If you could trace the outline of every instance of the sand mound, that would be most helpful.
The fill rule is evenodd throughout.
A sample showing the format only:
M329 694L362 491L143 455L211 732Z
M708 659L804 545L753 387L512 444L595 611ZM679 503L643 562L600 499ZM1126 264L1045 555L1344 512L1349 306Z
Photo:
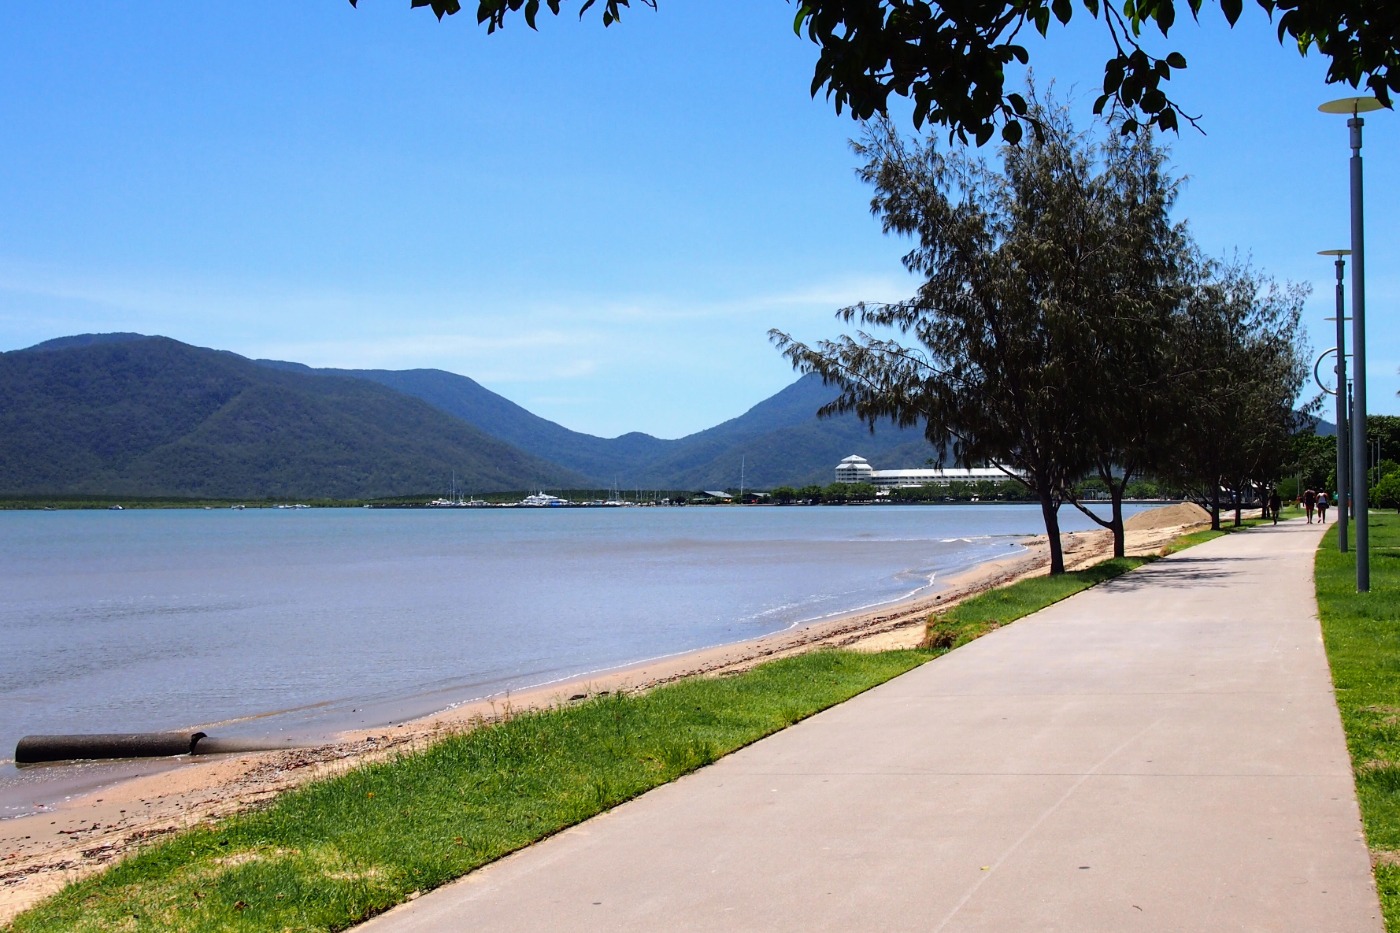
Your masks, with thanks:
M1204 509L1193 503L1184 502L1143 511L1126 519L1124 523L1125 531L1144 531L1186 526L1210 522L1210 516Z

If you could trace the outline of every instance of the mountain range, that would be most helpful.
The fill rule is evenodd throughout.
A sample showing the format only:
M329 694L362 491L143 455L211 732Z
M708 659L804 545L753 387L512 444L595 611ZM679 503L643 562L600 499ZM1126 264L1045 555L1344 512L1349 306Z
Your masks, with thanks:
M230 352L196 347L164 337L135 334L89 334L51 340L26 349L0 353L0 496L90 494L235 498L369 498L444 493L455 477L457 488L474 494L540 488L598 488L685 490L737 488L742 480L748 488L830 483L837 461L855 452L888 467L922 465L932 452L920 432L883 425L873 434L851 414L820 420L814 414L836 391L808 375L730 421L673 441L635 432L608 439L575 432L532 413L464 376L437 370L319 370L294 362L249 359Z

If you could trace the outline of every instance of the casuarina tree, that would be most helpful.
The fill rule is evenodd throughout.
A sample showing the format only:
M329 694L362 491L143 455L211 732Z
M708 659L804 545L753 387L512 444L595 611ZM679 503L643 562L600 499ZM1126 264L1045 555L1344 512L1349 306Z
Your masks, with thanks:
M1235 507L1237 524L1241 501L1278 478L1291 455L1290 439L1304 424L1297 402L1308 369L1301 320L1302 305L1309 291L1307 286L1276 283L1237 257L1226 261L1200 261L1176 325L1173 347L1178 356L1177 374L1173 380L1175 418L1162 424L1163 435L1170 438L1172 460L1163 471L1192 492L1195 499L1211 513L1212 527L1219 528L1221 508L1227 503Z
M965 464L992 463L1026 485L1038 499L1049 540L1052 573L1064 572L1057 511L1076 482L1094 466L1102 420L1087 405L1107 394L1096 388L1113 353L1095 334L1094 315L1103 310L1104 275L1122 214L1106 205L1093 147L1073 129L1062 110L1041 104L1030 94L1032 112L1044 131L1018 146L1003 146L998 168L963 148L944 149L935 139L905 140L886 119L871 124L855 151L867 160L860 175L876 189L871 205L887 232L910 236L917 243L904 259L905 268L924 279L915 296L897 303L861 303L838 312L840 320L858 325L857 333L809 345L776 330L769 335L798 370L817 373L842 391L823 413L854 412L873 427L885 419L905 427L919 425L936 450Z
M1107 518L1078 500L1074 502L1089 518L1112 531L1115 557L1126 553L1122 503L1129 485L1146 473L1155 472L1171 453L1160 425L1170 418L1176 375L1174 323L1185 296L1185 275L1192 249L1184 224L1172 220L1169 213L1180 183L1166 171L1167 152L1148 131L1132 137L1112 136L1096 150L1098 169L1085 191L1073 193L1098 209L1093 215L1095 243L1083 272L1081 337L1077 364L1088 371L1074 403L1081 408L1084 427L1079 439L1090 449L1093 473L1109 497L1110 511Z

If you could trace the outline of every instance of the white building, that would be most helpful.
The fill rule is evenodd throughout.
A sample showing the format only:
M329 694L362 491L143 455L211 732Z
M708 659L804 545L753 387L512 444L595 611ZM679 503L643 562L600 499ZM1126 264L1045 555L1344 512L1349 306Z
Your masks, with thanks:
M842 460L835 469L836 483L868 483L880 488L915 487L927 485L948 485L954 482L1003 481L1009 478L1006 472L994 466L970 468L941 468L929 467L917 469L889 470L874 470L864 458L853 455Z

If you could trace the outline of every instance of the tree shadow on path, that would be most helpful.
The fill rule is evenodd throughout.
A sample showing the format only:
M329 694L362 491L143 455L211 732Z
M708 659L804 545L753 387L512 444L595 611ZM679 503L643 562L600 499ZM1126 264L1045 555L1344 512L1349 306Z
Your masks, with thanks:
M1136 572L1126 574L1104 584L1115 589L1141 590L1159 588L1174 588L1194 586L1224 587L1229 586L1243 568L1238 565L1268 560L1262 557L1196 558L1179 556L1147 565Z

